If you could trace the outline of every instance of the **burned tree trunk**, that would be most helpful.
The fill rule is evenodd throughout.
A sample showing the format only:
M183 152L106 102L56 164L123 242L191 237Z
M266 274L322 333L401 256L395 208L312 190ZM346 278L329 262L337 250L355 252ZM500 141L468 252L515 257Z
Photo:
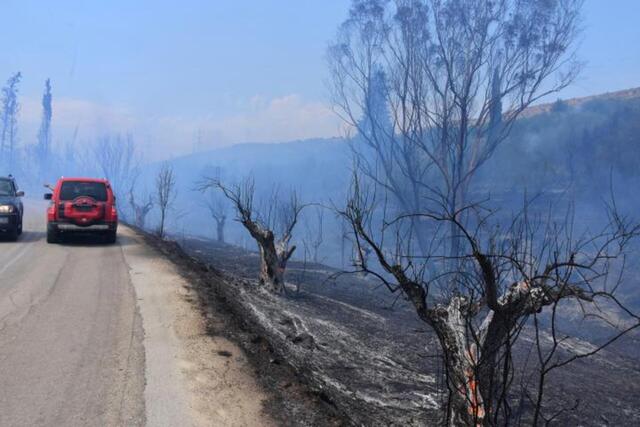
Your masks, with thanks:
M448 391L447 424L453 426L498 425L511 419L507 400L515 366L511 357L512 349L529 316L535 316L546 308L552 311L551 322L555 322L559 301L570 299L578 302L584 312L603 314L601 302L612 303L629 316L629 325L616 333L613 339L588 352L559 361L544 353L540 343L537 350L542 372L539 386L528 393L538 400L535 416L539 415L545 376L549 370L564 366L574 360L594 354L634 328L640 328L640 317L622 305L602 282L609 274L611 263L622 256L629 242L640 236L640 225L628 222L613 209L609 214L611 221L600 234L573 241L569 232L573 225L553 223L539 229L532 227L525 208L503 233L509 237L499 246L496 228L485 225L486 217L475 218L476 228L471 232L455 212L451 214L423 213L422 217L436 222L454 225L460 237L462 251L452 271L448 255L433 253L426 259L411 253L412 246L395 242L396 253L383 244L385 228L397 221L381 220L382 231L374 238L372 225L375 202L372 193L362 188L356 175L345 211L339 212L351 226L357 252L368 246L379 268L373 268L364 263L357 265L357 272L364 270L379 280L392 292L401 292L413 306L420 319L430 326L437 335L442 352ZM431 278L425 273L430 268L436 270ZM554 352L558 342L555 338L550 353ZM440 259L442 265L433 265Z
M211 191L205 201L204 206L209 212L211 218L215 221L216 227L216 240L221 243L225 243L225 238L224 231L226 224L228 208L223 198L216 191Z
M221 243L225 242L224 230L226 219L226 217L219 220L216 220L216 233L217 241Z
M453 297L447 305L438 304L432 308L428 308L427 295L423 286L407 277L400 265L391 265L383 258L382 265L397 281L397 289L403 291L421 319L433 328L437 336L444 355L444 365L449 397L447 412L447 425L454 426L482 426L485 415L485 409L477 375L478 357L478 346L470 338L468 321L469 311L474 309L464 297ZM385 255L377 249L373 248L379 260Z
M280 241L276 243L274 233L270 230L251 220L243 220L242 223L256 241L259 248L261 263L259 280L260 284L275 293L280 293L284 292L284 274L288 260L292 255L296 248L295 246L289 248L287 242Z
M129 193L129 203L132 209L134 216L134 223L139 229L144 229L146 224L146 217L153 207L154 204L151 195L148 196L146 203L138 204L135 199L134 193L132 188Z
M299 204L296 194L292 193L290 199L286 202L279 201L276 196L271 199L268 211L275 214L266 216L268 220L263 220L264 215L254 212L254 199L255 189L253 180L245 179L243 183L230 187L225 187L218 179L204 179L199 188L202 192L210 188L218 188L232 202L237 214L237 219L248 231L258 245L261 263L259 279L259 283L273 293L283 293L285 289L284 274L289 260L296 249L296 245L290 246L291 237L300 213L304 206ZM280 232L278 239L273 230L277 227Z

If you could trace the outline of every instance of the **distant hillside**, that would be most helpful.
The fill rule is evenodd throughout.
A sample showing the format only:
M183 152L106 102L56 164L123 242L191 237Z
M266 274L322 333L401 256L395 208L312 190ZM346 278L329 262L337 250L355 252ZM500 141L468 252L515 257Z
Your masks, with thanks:
M171 161L182 188L190 189L206 175L213 176L219 167L224 181L233 182L249 175L253 176L259 189L267 189L273 182L285 189L293 188L303 193L313 195L314 200L341 191L344 187L344 180L348 173L344 168L349 162L349 150L347 142L340 139L314 139L281 143L249 143L236 145L177 158ZM156 164L151 168L157 168Z
M515 127L510 137L497 152L485 168L506 171L513 169L515 165L528 176L540 174L540 162L544 163L542 169L547 177L550 168L553 174L574 172L580 165L568 166L574 156L580 154L583 161L598 169L604 165L629 172L637 172L635 166L629 164L629 157L621 152L628 149L631 154L636 153L639 131L635 131L640 120L640 87L615 92L552 102L531 107L525 111ZM227 180L234 180L249 174L253 175L258 183L271 182L315 192L322 195L338 193L342 190L350 161L348 142L340 138L333 138L274 143L246 143L187 155L171 160L182 183L198 181L211 168L220 167ZM498 178L495 173L485 171L484 176L496 183L519 186L532 184L531 179L523 179L519 176L505 182L503 177ZM149 170L157 168L156 164L150 166ZM618 158L613 160L614 150Z
M546 104L538 114L520 119L508 138L481 171L481 186L501 191L521 191L526 188L531 192L569 190L574 198L601 203L602 196L607 196L612 182L616 191L628 205L640 206L640 198L635 191L640 181L640 88L613 93Z
M561 104L572 107L577 107L593 101L609 101L611 100L618 101L640 99L640 87L622 90L584 97L572 98L565 100L558 100L554 102L537 105L528 108L522 112L520 117L524 118L550 112L557 108Z
M321 202L340 201L344 199L344 193L348 185L350 157L348 144L344 139L315 139L282 143L255 143L241 144L180 157L170 161L173 167L177 182L178 192L176 215L188 214L177 225L186 232L203 235L211 233L211 221L202 205L202 195L194 190L197 184L205 176L215 176L216 168L220 168L222 179L231 184L249 175L254 177L258 193L267 193L276 185L284 192L295 189L303 202ZM153 179L160 165L156 162L145 169L142 181L148 190L153 188ZM231 239L242 239L246 237L244 231L232 223L229 235Z
M516 123L509 139L500 146L493 157L484 165L473 185L473 192L481 197L489 194L495 206L508 211L521 201L525 190L531 195L541 193L572 200L581 208L579 217L599 222L603 199L608 199L612 177L619 205L629 211L640 209L640 199L636 191L640 183L640 88L537 106L536 114L529 114ZM276 184L284 191L295 187L303 200L309 202L342 202L349 184L351 163L349 144L343 139L333 138L267 144L263 143L241 144L171 159L178 183L179 195L173 222L177 230L200 235L212 235L212 224L201 205L202 196L193 190L204 175L213 175L217 166L221 169L223 180L233 182L247 175L253 175L259 192L268 191ZM153 189L153 180L159 164L152 164L145 169L146 190ZM232 224L228 237L239 243L248 237L237 224ZM326 233L339 235L333 215L327 214L325 219L334 224L327 224ZM336 252L338 237L331 236L332 241L325 244L325 250Z

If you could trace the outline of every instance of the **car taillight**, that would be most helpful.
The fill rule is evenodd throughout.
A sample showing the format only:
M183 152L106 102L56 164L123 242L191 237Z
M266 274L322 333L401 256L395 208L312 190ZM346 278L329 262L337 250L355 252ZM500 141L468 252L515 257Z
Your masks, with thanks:
M116 218L117 216L117 210L114 205L113 207L112 205L111 210L111 216L112 218Z

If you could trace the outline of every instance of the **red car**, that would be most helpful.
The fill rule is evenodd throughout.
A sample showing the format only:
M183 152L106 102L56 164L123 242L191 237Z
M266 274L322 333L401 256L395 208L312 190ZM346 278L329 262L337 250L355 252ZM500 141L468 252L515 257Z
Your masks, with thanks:
M93 233L103 235L108 243L115 243L117 233L118 217L115 197L110 183L104 179L78 178L60 178L53 189L53 193L47 193L44 197L51 202L47 210L47 243L57 243L62 235L70 233Z

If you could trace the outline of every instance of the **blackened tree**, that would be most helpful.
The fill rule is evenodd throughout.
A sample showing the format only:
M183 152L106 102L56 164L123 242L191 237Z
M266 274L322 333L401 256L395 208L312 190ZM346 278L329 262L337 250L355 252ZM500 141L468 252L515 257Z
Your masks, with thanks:
M45 87L42 99L42 115L40 127L38 133L38 139L36 149L36 154L38 163L40 170L40 177L45 180L48 176L51 166L51 132L52 110L52 96L50 79L45 80Z
M1 120L2 130L0 136L0 163L10 170L15 167L17 140L17 118L19 113L20 107L18 100L18 86L21 80L22 76L21 72L18 72L9 78L6 84L2 89L1 104L2 102L2 111Z
M374 181L395 197L399 209L406 214L414 214L431 208L431 201L445 199L451 212L468 203L470 186L478 170L492 155L508 134L514 122L526 108L541 98L564 88L574 80L580 68L573 47L579 28L581 0L533 1L418 0L413 1L353 0L348 19L340 26L337 38L329 50L333 103L338 114L358 132L358 166L363 176ZM414 216L411 223L419 248L426 253L429 249L430 233L422 218ZM456 255L460 240L452 224L448 241L452 255Z

